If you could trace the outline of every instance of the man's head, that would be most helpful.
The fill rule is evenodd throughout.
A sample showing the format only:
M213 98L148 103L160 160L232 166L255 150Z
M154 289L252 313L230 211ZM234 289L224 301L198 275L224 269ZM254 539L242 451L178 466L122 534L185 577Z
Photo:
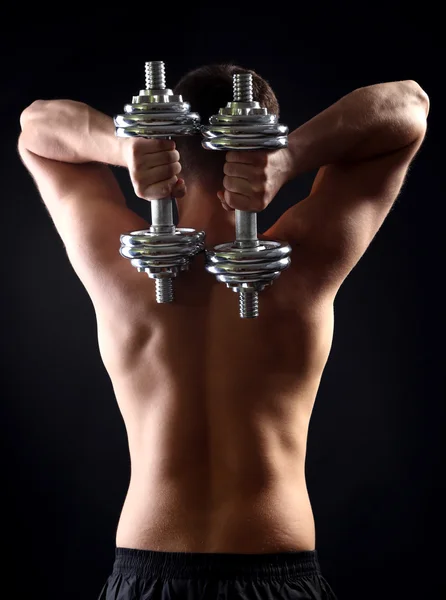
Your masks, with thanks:
M183 100L191 104L191 110L199 114L203 125L208 124L211 116L218 113L219 109L225 107L233 98L233 74L244 73L251 73L253 77L253 97L262 107L266 107L270 113L279 115L279 106L275 95L268 83L255 72L233 64L206 65L185 74L174 88L174 94L182 94ZM180 162L182 166L181 177L185 178L186 184L197 183L205 187L213 194L222 189L223 173L226 152L206 150L201 146L201 136L187 137L175 137L176 146L180 154Z

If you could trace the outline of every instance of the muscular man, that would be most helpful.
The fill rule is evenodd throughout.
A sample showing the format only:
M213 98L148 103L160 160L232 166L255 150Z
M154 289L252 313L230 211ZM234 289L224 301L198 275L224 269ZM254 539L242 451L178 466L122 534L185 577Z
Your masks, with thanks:
M334 598L334 593L320 571L316 550L315 529L304 473L306 444L310 417L333 338L333 304L340 286L364 253L396 200L409 166L424 138L429 98L414 80L374 85L355 90L290 134L288 148L272 152L210 152L202 149L199 138L168 141L115 138L113 119L82 103L66 100L36 101L22 112L19 152L37 187L64 243L71 263L91 298L96 314L101 357L109 374L126 427L131 461L131 480L117 529L115 565L100 597L107 600L191 598L286 598L295 599ZM149 201L172 193L177 199L179 226L206 230L208 247L234 239L234 209L262 211L285 183L310 170L320 168L309 196L288 209L260 238L287 240L293 247L291 267L270 287L261 293L261 313L258 319L240 319L235 295L204 270L204 255L196 256L189 271L175 280L175 303L156 304L153 280L135 270L119 253L120 234L151 226L129 209L108 164L127 167L137 196ZM231 98L234 66L203 67L186 75L175 88L201 116L203 123ZM268 84L253 72L255 98L272 112L278 112L277 100Z

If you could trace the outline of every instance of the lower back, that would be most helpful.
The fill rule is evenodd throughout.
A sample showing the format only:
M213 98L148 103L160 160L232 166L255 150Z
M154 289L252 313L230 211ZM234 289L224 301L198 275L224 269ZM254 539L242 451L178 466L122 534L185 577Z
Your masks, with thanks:
M151 478L150 484L146 479L133 477L121 514L116 537L116 546L169 552L226 553L244 553L249 554L315 550L315 530L311 506L304 479L278 482L261 490L256 490L247 473L244 495L230 487L226 489L227 500L212 507L205 498L210 496L210 488L203 483L194 488L195 481L179 483Z

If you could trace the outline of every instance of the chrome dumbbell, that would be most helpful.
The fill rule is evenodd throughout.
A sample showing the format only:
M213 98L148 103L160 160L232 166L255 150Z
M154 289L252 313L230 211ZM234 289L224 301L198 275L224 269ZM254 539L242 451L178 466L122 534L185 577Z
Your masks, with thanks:
M176 228L173 222L173 198L164 198L151 201L152 224L149 230L141 230L120 236L121 244L120 255L131 260L131 264L140 272L144 272L156 282L156 299L158 303L173 302L173 280L180 271L188 270L192 257L204 249L205 241L205 232L187 228ZM199 115L190 111L190 105L182 100L182 95L174 95L171 89L166 88L164 63L161 61L145 62L146 89L140 91L138 96L134 96L131 103L124 106L125 114L115 116L116 137L136 137L169 139L173 136L195 135L199 133L200 119Z
M224 283L235 292L239 292L240 318L254 318L259 316L258 293L271 284L290 263L291 246L287 244L274 241L257 240L257 214L253 212L235 210L236 238L235 242L221 244L206 252L206 270L216 275L218 280ZM269 113L267 109L260 107L259 102L253 101L252 73L234 74L233 79L234 99L224 108L220 109L218 114L210 117L208 126L202 126L203 139L202 144L204 148L212 150L273 150L286 147L288 128L284 125L279 124L277 116Z

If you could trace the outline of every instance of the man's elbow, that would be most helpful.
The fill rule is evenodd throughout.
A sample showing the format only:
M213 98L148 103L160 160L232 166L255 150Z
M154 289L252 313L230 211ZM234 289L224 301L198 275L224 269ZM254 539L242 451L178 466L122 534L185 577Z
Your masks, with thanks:
M44 114L46 101L40 100L36 100L22 111L20 117L20 122L21 132L19 138L18 149L20 154L24 150L35 151L39 140L42 136L41 126L40 125L45 117Z
M33 102L21 112L20 119L20 124L22 131L23 131L31 125L36 122L36 119L42 117L47 103L49 101L40 100L36 100Z
M427 127L427 119L430 108L430 103L429 96L417 82L413 80L408 80L400 83L404 85L406 98L405 107L405 120L407 124L407 133L411 143L422 141L425 135Z
M411 90L413 95L415 98L417 103L424 114L425 118L428 116L430 107L430 100L428 95L425 91L415 80L409 80L404 82L408 85Z
M20 116L21 135L19 141L19 153L21 147L41 157L60 161L59 131L59 122L57 116L60 101L54 100L36 100L23 110Z

